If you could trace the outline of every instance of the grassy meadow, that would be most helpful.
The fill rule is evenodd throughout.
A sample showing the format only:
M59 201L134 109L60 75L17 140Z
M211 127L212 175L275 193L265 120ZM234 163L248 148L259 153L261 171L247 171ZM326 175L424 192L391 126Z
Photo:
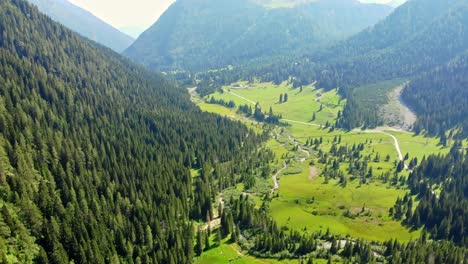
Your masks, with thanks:
M275 155L276 159L273 165L275 171L281 168L286 161L289 165L279 176L279 187L269 205L271 215L280 226L306 233L329 230L333 233L369 240L382 241L393 239L408 241L419 237L421 230L410 230L389 216L389 209L394 205L397 198L402 197L407 193L406 187L382 181L378 176L388 172L393 176L399 158L392 136L376 131L372 132L332 130L322 127L326 122L333 124L347 101L342 100L336 90L326 92L311 85L295 89L289 84L274 85L270 83L256 83L250 84L243 82L235 86L224 86L223 91L194 100L202 110L226 116L243 122L250 127L263 132L262 125L236 112L237 106L259 104L264 112L268 112L270 106L275 114L280 114L284 120L292 120L287 127L276 127L271 130L271 137L265 144ZM318 151L328 153L334 144L342 146L364 145L360 159L369 157L368 166L372 167L375 177L363 184L356 180L349 180L345 186L336 179L331 179L327 182L322 174L323 168L328 164L321 164L318 159ZM430 154L447 153L450 148L440 146L438 139L425 137L408 132L394 130L389 128L378 129L394 136L398 139L402 154L408 153L410 158L415 157L419 160ZM207 252L197 259L197 263L227 263L229 259L233 263L297 263L297 259L291 262L276 262L272 260L261 260L238 254L238 245L222 243L222 245ZM220 105L206 103L211 97L235 102L236 108L230 109ZM237 188L227 191L226 195L238 195L244 191L240 184ZM321 143L318 149L305 144L310 140L320 139ZM350 164L341 161L339 169L346 172ZM288 102L279 103L280 95L288 93ZM262 203L262 198L252 195L257 206ZM377 162L372 159L378 154L382 158ZM383 88L387 93L388 87L396 83L389 83ZM399 174L405 177L410 173L404 171ZM315 120L311 119L315 112Z

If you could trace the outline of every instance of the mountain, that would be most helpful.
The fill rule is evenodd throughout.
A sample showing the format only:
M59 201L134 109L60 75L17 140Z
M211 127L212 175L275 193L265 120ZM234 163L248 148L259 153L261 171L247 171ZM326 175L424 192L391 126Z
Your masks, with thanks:
M208 72L201 75L203 79L214 80L220 84L230 83L239 80L248 80L259 79L263 81L271 81L277 84L290 79L296 87L316 82L317 87L331 89L339 87L341 93L347 100L342 119L335 125L348 129L364 126L380 126L383 121L373 107L365 107L356 91L356 88L374 87L392 80L409 81L423 78L430 80L429 76L440 68L454 68L448 65L455 61L466 61L457 58L465 54L468 49L468 2L464 0L411 0L398 7L394 12L375 25L351 37L332 46L298 58L284 58L257 63L244 64L229 70L217 72ZM417 121L418 131L424 130L433 135L439 135L449 127L464 126L464 118L451 118L446 114L435 114L447 100L430 100L423 95L424 89L418 91L419 96L410 100L409 107L417 110L421 120L430 115L433 121ZM452 89L448 94L461 97L463 89L443 85L444 89ZM427 93L445 99L445 90L427 89ZM467 113L466 103L456 103L458 109ZM411 89L404 89L403 94L410 93ZM458 81L445 78L453 84ZM441 87L440 83L434 83L434 87ZM453 72L465 69L460 66ZM373 93L378 91L367 91Z
M370 30L361 33L330 50L321 57L317 57L316 60L326 64L328 70L339 77L318 76L324 86L354 86L381 80L404 77L408 78L447 63L454 58L465 51L468 47L468 5L465 1L455 0L419 1L411 1L399 8L383 22L378 24Z
M131 37L121 32L98 18L89 12L79 7L74 5L66 0L26 0L38 7L40 11L46 14L56 21L75 31L83 36L88 38L110 48L119 53L123 52L127 48L133 43L134 39Z
M424 130L433 135L445 135L446 131L457 126L461 127L459 134L465 137L468 136L468 98L468 51L445 65L423 74L410 82L405 88L402 97L413 109L418 115L418 119L415 125L415 131L419 133Z
M325 59L335 59L340 60L354 56L359 57L367 53L388 49L394 49L409 42L414 42L416 37L419 35L437 34L444 29L439 28L433 28L439 21L443 21L446 16L450 19L451 15L458 6L464 5L465 0L435 0L431 1L419 0L412 0L397 9L382 21L345 41L328 50L325 54ZM450 23L443 23L444 26L450 26ZM319 59L323 61L323 57Z
M385 80L400 78L411 80L422 74L433 72L435 68L444 67L457 57L464 53L468 50L468 2L461 0L438 0L432 1L414 0L408 2L400 7L386 19L374 27L359 34L331 49L312 60L320 62L323 66L311 66L320 85L326 87L341 87L349 91L348 97L352 96L352 88ZM349 103L345 110L344 126L348 128L358 127L365 123L372 126L379 124L378 119L374 114L362 115L367 110L359 108L359 104ZM422 97L410 101L409 107L419 109L424 99ZM425 129L431 132L442 133L440 129L429 129L431 122L419 123L421 129ZM444 122L443 118L439 118L436 122L440 122L439 127L447 128L448 122ZM437 105L430 105L429 108L436 109ZM450 127L461 124L452 122ZM370 121L364 117L374 116ZM445 93L441 89L438 93ZM425 115L433 111L429 110Z
M259 167L248 162L264 162L255 154L262 138L241 124L215 115L204 113L192 103L186 91L175 86L161 76L134 64L114 52L78 35L47 17L23 0L1 0L0 5L0 116L0 263L191 263L193 259L193 232L192 219L198 221L212 215L211 197L217 190L217 186L232 186L241 181L241 169L243 177L256 177ZM200 171L200 177L192 178L191 169Z
M134 44L125 51L125 55L154 69L163 70L173 70L178 69L195 71L219 68L274 56L288 56L314 50L350 36L375 23L390 13L392 9L386 5L362 4L353 0L324 0L301 4L290 8L267 8L250 0L231 1L227 0L179 0L174 3L160 18L156 23L140 36Z

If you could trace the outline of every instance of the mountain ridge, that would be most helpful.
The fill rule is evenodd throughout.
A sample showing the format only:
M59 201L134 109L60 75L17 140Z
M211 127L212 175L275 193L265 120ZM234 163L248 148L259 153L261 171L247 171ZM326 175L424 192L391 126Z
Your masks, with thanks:
M184 0L175 2L161 17L158 21L138 38L123 54L154 69L165 70L205 70L225 67L232 64L238 64L255 59L310 51L351 35L373 24L390 13L391 8L384 5L362 4L353 0L345 0L347 5L343 6L343 0L336 2L315 2L298 6L294 8L276 8L270 9L262 7L249 0L235 1Z
M40 11L46 14L56 21L73 30L83 36L110 48L119 53L123 52L127 48L133 43L134 39L126 34L115 28L99 18L95 16L90 12L77 6L66 0L26 0L38 7Z
M192 103L185 89L176 86L162 75L152 72L105 47L80 36L40 12L24 0L1 0L0 6L0 124L0 263L134 263L141 259L142 263L191 263L194 257L193 246L194 229L190 221L204 219L212 213L210 183L191 177L190 169L211 166L230 171L226 164L238 164L248 160L262 140L260 136L240 123L202 111ZM222 176L227 187L240 179L230 176Z

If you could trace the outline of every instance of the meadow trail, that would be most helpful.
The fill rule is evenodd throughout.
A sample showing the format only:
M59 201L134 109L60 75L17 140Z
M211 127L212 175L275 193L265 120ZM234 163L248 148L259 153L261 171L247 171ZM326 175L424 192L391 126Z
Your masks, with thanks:
M274 185L272 189L271 193L273 193L277 190L279 189L279 185L278 178L279 174L288 167L286 162L284 162L283 165L283 167L275 173L272 177L272 178Z
M250 103L251 104L256 105L256 102L250 100L244 97L230 91L225 89L223 89L223 91L233 95L242 99Z
M307 158L311 156L311 153L307 150L303 148L301 144L297 141L298 140L290 135L288 135L289 140L293 142L293 144L295 144L298 148L299 150L307 155ZM304 162L306 159L304 158L300 160L302 161L300 162Z
M398 139L396 137L382 129L377 128L370 130L362 130L356 129L352 132L359 133L366 133L383 134L388 136L393 139L393 144L398 155L399 161L404 161L404 157L402 153ZM279 183L277 178L282 171L288 167L286 163L285 166L276 173L272 178L274 183L274 187L272 189L272 193L279 189ZM300 124L310 126L319 127L323 127L322 125L294 120L288 119L281 119L281 121ZM228 90L224 89L224 91L244 100L249 103L255 105L257 104L249 99ZM289 135L289 139L299 146L300 150L301 151L307 154L307 158L310 156L310 152L302 148L299 143L296 142L295 139L290 136ZM406 163L404 165L405 169L409 168ZM301 161L303 162L306 160L304 159ZM399 131L396 128L395 130ZM392 128L389 129L392 130Z
M221 224L221 216L217 215L219 216L216 217L208 223L202 226L201 230L205 231L206 230L209 228L209 229L213 229L219 227ZM222 193L220 193L218 199L219 206L223 209L224 209L225 204L223 198Z
M353 130L354 132L373 133L384 134L391 137L393 139L395 148L398 154L399 160L403 161L404 158L402 153L398 139L394 136L388 133L381 129L375 129L371 130L363 130L365 131L357 130ZM318 127L322 127L322 125L294 120L286 119L281 119L281 121L289 122L294 123ZM224 90L227 92L248 102L252 104L257 104L249 99L234 93L230 91ZM406 164L405 165L406 170L408 168ZM310 153L308 153L309 157Z
M322 127L322 125L311 123L310 123L299 121L287 119L281 119L281 121L283 121L288 122L301 124L311 126L318 127Z
M360 130L356 129L352 131L354 132L361 133L368 133L383 134L388 136L392 138L394 142L393 144L398 154L398 157L400 161L404 161L404 157L402 153L398 139L393 135L384 131L383 129L375 128L377 129L367 130ZM408 168L407 164L404 164L405 169L409 169Z

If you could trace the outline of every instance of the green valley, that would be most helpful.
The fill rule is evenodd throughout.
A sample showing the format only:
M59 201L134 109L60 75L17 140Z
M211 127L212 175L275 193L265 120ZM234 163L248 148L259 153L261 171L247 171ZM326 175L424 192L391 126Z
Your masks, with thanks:
M468 257L468 40L468 2L464 0L391 0L393 8L379 0L206 0L117 1L41 0L0 0L0 264L223 264L227 263L302 264L326 263L387 264L466 264ZM114 28L147 28L135 42Z
M252 197L259 195L257 205L267 204L269 214L278 224L288 230L294 230L309 235L315 232L330 232L351 240L358 239L383 242L393 239L404 242L416 239L421 235L421 230L413 230L403 225L388 212L398 198L403 198L408 191L404 183L409 173L403 169L397 172L400 159L396 144L401 150L401 155L407 166L413 158L419 161L431 154L441 154L448 153L450 147L442 147L438 139L386 127L376 129L345 131L332 127L347 102L335 90L325 91L312 85L295 88L287 82L281 84L237 82L223 87L215 93L202 98L196 97L194 101L201 109L232 118L258 130L269 131L270 139L266 145L275 155L276 159L272 165L279 185L278 189L274 188L274 179L269 182L273 191L272 195L259 194L240 185L236 194L248 193ZM260 123L236 109L244 104L252 108L259 107L266 113L271 110L275 115L280 115L282 125L268 125ZM354 160L347 160L335 152L341 148L361 148ZM355 165L360 162L365 166L364 170ZM206 255L216 254L210 249ZM283 166L287 164L283 170L277 173ZM285 93L288 99L284 101Z

